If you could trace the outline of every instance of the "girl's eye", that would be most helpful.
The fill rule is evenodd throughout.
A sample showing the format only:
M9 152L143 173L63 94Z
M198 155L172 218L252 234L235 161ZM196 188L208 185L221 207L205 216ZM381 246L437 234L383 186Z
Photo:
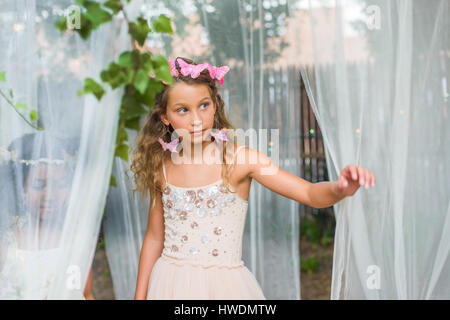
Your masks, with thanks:
M188 111L187 110L186 108L181 108L177 110L177 112L182 114L186 112L182 112L184 111ZM200 108L204 106L206 106L202 109L206 109L209 105L209 103L203 103L200 107Z

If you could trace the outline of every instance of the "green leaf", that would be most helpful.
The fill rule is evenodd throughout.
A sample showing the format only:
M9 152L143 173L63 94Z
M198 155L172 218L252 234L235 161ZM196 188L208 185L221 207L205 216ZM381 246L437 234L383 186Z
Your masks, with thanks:
M155 67L155 68L159 68L161 66L167 64L168 66L168 62L167 60L164 56L160 55L158 55L153 58L153 63Z
M134 77L136 73L135 69L128 69L127 83L131 85L134 80Z
M97 248L100 249L104 249L105 247L105 240L103 237L100 242L97 244ZM104 214L106 211L107 210L104 210ZM111 175L112 177L114 176L112 175Z
M16 103L15 106L16 109L22 109L27 110L28 108L27 104L20 103Z
M83 3L84 7L87 9L86 13L86 17L91 21L93 25L93 29L97 29L101 24L111 21L113 16L107 11L101 8L100 4L98 2L85 0Z
M57 29L62 33L64 33L67 29L67 21L66 17L61 17L61 18L57 20L54 24Z
M78 33L82 38L82 39L87 40L89 37L93 29L97 28L99 26L94 26L93 22L89 19L85 13L80 13L80 28L74 28L74 31ZM67 21L67 17L62 17L56 21L54 25L59 31L63 33L67 30L68 30Z
M0 72L0 82L6 82L6 74L3 70L3 72Z
M31 121L38 120L37 110L36 112L36 110L32 110L30 113L30 119Z
M173 77L171 73L169 64L165 57L158 55L153 60L155 70L156 78L157 79L163 81L165 81L172 85L173 81Z
M124 127L122 126L121 126L118 132L116 143L118 145L124 144L123 143L123 142L128 140L128 134Z
M81 96L81 95L91 93L95 95L98 101L99 100L100 101L102 97L105 93L105 91L101 85L91 78L86 78L85 80L83 89L78 91L78 95Z
M171 19L166 16L162 14L152 23L154 31L160 33L162 33L173 34L173 30L171 26Z
M114 62L111 62L106 70L103 70L100 75L102 80L103 81L109 83L112 88L114 89L122 85L128 81L128 78L122 67L118 64Z
M92 32L93 29L95 29L93 24L92 21L87 18L86 14L82 13L80 16L80 24L81 28L79 29L75 29L75 31L83 38L81 39L87 40Z
M108 8L110 9L116 14L121 10L122 6L120 0L107 0L103 5Z
M115 156L117 156L121 158L127 162L128 162L128 154L129 146L124 144L122 144L117 147L116 148L115 152Z
M144 114L147 114L147 111L138 100L137 101L136 95L126 95L123 100L122 103L122 108L123 108L126 115L125 119L127 120L132 118L139 117Z
M149 83L146 91L143 95L139 93L137 95L137 99L142 103L146 105L150 108L153 108L154 100L155 97L158 92L162 91L164 87L161 82L154 78L149 78Z
M114 175L111 175L110 180L110 186L117 187L117 185L116 180Z
M9 96L12 98L14 98L13 90L12 89L9 89L8 93L9 91Z
M153 64L152 59L150 54L145 52L140 55L140 64L142 69L148 74L153 68Z
M146 19L139 17L136 22L130 22L129 27L129 32L133 38L133 39L137 41L141 47L144 43L147 37L149 32L151 32L151 30Z
M134 87L142 94L144 94L147 88L149 81L150 78L147 74L143 69L139 69L136 75L134 83Z
M126 51L124 52L119 56L118 63L119 66L127 68L131 68L139 62L139 54L137 50L133 50L135 51Z
M139 131L140 129L140 117L136 117L136 118L129 119L125 121L125 127L129 129L135 129L133 130Z
M314 256L313 256L301 264L301 269L305 271L309 274L310 274L319 269L320 265L320 264L316 257Z

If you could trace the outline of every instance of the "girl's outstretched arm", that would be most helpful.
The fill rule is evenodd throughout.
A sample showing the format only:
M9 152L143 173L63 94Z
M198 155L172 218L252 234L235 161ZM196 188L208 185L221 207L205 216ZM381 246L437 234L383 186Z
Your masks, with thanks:
M151 210L149 208L149 215L147 229L143 242L140 257L135 297L136 300L143 300L147 299L148 285L153 267L156 261L161 255L164 245L164 226L163 207L161 194L159 191L158 194L155 207Z
M238 156L238 163L244 164L247 168L249 176L274 192L314 208L325 208L333 205L347 196L351 196L357 191L360 186L366 185L366 189L375 185L375 178L370 171L360 166L350 165L343 169L337 181L331 182L325 182L311 183L288 172L280 168L267 156L263 153L253 149L245 148L245 153L241 152Z

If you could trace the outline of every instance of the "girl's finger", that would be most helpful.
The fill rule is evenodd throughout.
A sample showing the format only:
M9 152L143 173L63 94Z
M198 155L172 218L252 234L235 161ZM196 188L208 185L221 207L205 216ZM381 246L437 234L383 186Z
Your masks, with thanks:
M344 176L342 176L341 183L342 188L344 188L348 186L348 178Z
M363 170L362 166L358 166L358 168L359 182L360 185L363 186L365 182L364 180L365 176L364 170Z
M350 165L349 168L350 172L351 170L351 175L353 180L357 180L357 171L355 166L354 165Z
M345 178L344 175L341 174L338 179L338 187L342 189L344 186L344 182Z
M362 175L360 179L361 181L362 179L362 187L365 188L366 188L367 180L367 174L366 169L365 169L362 167L361 166Z
M365 188L368 189L369 189L370 185L371 174L369 170L366 169L365 172L366 179L365 180Z
M373 172L372 174L369 170L369 179L370 183L369 184L369 188L373 186L373 179L374 177Z
M342 176L346 179L352 179L352 173L350 169L350 166L346 166L342 172Z

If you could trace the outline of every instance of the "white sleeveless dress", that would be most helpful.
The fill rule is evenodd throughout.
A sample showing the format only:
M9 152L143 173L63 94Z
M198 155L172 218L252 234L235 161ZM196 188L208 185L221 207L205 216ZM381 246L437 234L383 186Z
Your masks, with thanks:
M16 238L13 231L8 231L7 236L9 245L5 261L6 260L0 271L0 300L44 300L48 299L49 290L58 272L57 267L62 255L62 250L59 248L36 250L32 250L20 249ZM72 299L86 300L85 299L81 290L72 290Z
M234 299L261 300L265 299L263 292L254 276L242 261L242 240L247 210L248 202L237 195L228 191L221 179L210 184L198 187L179 187L168 183L164 163L163 172L166 185L162 197L164 208L165 240L162 255L158 258L153 267L148 287L147 299L225 300Z

